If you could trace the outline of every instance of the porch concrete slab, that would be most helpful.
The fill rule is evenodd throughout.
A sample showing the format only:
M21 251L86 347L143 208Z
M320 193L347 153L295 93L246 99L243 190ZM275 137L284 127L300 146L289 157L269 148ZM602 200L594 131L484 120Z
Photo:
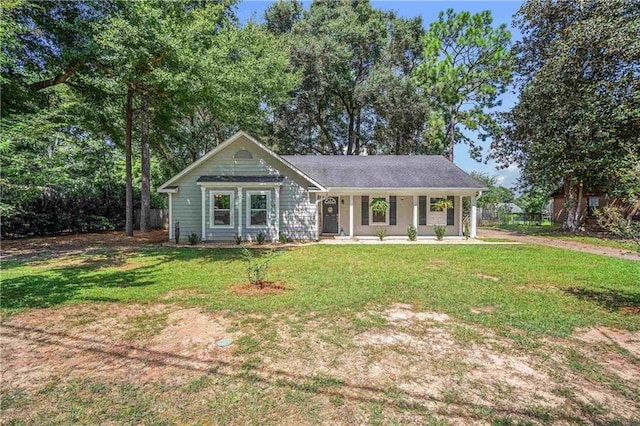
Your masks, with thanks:
M418 237L416 241L411 241L406 237L386 237L381 241L378 237L370 236L364 236L362 237L355 237L352 239L347 237L331 238L324 238L319 241L320 244L338 245L345 244L367 244L371 245L380 244L410 244L414 245L439 244L453 244L488 245L518 245L521 243L513 242L503 242L485 241L477 239L467 239L455 236L447 237L440 241L435 237Z

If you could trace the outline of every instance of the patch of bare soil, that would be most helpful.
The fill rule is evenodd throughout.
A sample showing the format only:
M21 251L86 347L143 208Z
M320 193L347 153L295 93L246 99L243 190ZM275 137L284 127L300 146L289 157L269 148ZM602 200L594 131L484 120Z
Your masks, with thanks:
M276 282L265 281L260 284L243 283L234 285L229 288L229 291L237 295L242 296L260 296L267 295L282 294L289 289L285 286Z
M363 328L355 327L353 316L329 317L311 313L298 316L280 312L267 316L259 314L213 313L171 305L125 305L104 303L35 310L12 316L0 325L0 342L3 357L0 369L3 387L35 394L54 378L65 380L89 379L118 384L162 384L163 398L171 394L176 407L164 407L180 419L180 410L198 408L181 404L181 387L208 376L217 387L192 389L188 397L207 406L213 399L234 414L239 383L248 383L241 397L259 389L258 403L275 404L267 409L286 419L293 405L308 406L315 424L366 424L376 406L387 421L414 425L441 420L457 423L489 423L502 417L514 421L570 424L582 422L604 424L617 420L624 424L640 417L640 407L629 393L616 391L607 381L595 380L572 368L563 351L553 351L556 346L581 351L612 340L631 353L638 354L638 334L603 328L582 331L577 338L542 342L543 348L526 350L482 327L463 324L442 313L418 311L408 304L396 304L387 309L360 313L359 319L385 318ZM638 361L609 350L599 360L606 369L619 372L620 387L638 389ZM462 328L478 337L467 341L456 334ZM218 347L217 342L225 337L234 340L230 347ZM20 415L8 410L2 414L2 421ZM289 424L304 424L312 421L293 417ZM134 341L129 338L136 329L143 330Z
M73 255L82 253L91 248L99 249L136 248L143 245L158 244L168 241L168 234L166 230L155 230L148 233L134 232L134 236L128 237L121 231L112 231L95 233L64 235L60 236L14 240L1 240L1 258L5 260L27 260L64 255Z
M592 343L603 343L616 345L626 350L640 358L640 331L632 332L606 327L596 327L586 330L578 330L575 335L576 338L585 342Z
M0 325L0 344L2 352L1 378L5 387L28 389L42 386L51 377L90 378L141 383L160 380L180 383L197 376L230 359L229 349L217 347L216 342L224 338L235 338L235 334L227 332L230 323L222 317L205 313L198 309L178 309L164 305L127 305L103 304L71 306L55 309L43 309L13 316ZM168 313L167 327L161 327L158 333L132 342L125 337L133 325L147 317L153 322L159 313Z
M442 322L447 321L451 318L446 314L429 312L414 312L411 305L399 303L393 305L391 308L384 311L383 315L390 323L397 324L401 324L414 321L429 321Z
M406 406L417 405L448 420L459 419L465 424L472 418L481 421L474 413L490 411L529 421L541 421L535 413L546 414L562 423L573 423L582 416L584 407L608 407L589 421L604 422L610 416L631 419L640 417L640 407L624 395L615 392L604 383L599 383L573 372L561 354L550 353L546 350L524 352L511 342L479 327L465 326L483 337L479 342L462 342L454 336L456 321L443 314L416 311L408 304L398 304L384 311L369 313L387 318L387 325L346 336L326 338L327 324L312 322L306 324L304 332L284 324L277 328L280 354L269 356L269 369L294 372L304 376L338 377L346 381L340 393L351 400L377 400L389 404L395 403L384 398L395 394ZM631 363L628 358L617 359L624 369ZM348 422L343 418L328 418L342 424ZM635 375L628 375L622 378L633 382Z
M475 274L476 277L484 279L489 280L496 282L500 280L498 277L490 275L478 273L479 274Z
M483 306L478 306L471 309L471 312L475 314L488 313L494 312L495 311L495 307L490 305L487 305Z

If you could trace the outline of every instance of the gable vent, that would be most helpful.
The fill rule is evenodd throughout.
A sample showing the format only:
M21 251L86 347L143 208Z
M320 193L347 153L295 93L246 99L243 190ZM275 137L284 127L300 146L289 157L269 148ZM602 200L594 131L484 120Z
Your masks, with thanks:
M239 160L248 160L253 159L253 157L251 153L245 149L244 149L237 151L234 156L234 159Z

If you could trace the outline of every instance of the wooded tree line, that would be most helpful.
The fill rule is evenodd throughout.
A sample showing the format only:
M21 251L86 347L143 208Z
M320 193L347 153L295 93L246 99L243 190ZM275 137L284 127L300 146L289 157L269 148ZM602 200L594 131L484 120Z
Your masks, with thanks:
M560 80L550 95L537 80L561 71L569 79L580 67L571 47L582 46L591 85L579 83L599 103L581 116L583 131L572 136L600 138L589 133L588 122L607 112L607 140L633 169L625 168L623 188L632 197L637 176L637 110L637 41L631 36L637 20L637 1L526 2L517 21L526 37L511 50L509 33L504 26L494 26L490 13L442 12L437 22L425 26L420 17L408 19L373 7L367 0L314 1L306 11L297 1L277 1L268 8L262 22L240 23L235 13L235 1L115 1L42 2L17 0L3 3L0 58L2 92L0 208L3 236L115 228L133 232L133 207L142 207L141 229L148 230L148 208L164 204L152 189L241 128L249 131L282 154L322 154L444 154L453 160L455 146L463 143L477 160L484 157L476 141L493 137L493 156L506 165L516 161L523 169L523 184L551 186L579 180L585 185L592 183L571 170L545 178L529 148L533 136L540 145L548 136L547 152L555 152L557 133L550 128L535 134L523 126L551 121L542 115L553 109L542 103L571 94L570 114L557 117L555 130L586 109L579 101L582 92ZM521 103L513 111L498 118L492 111L513 80L515 66L523 94ZM613 13L602 14L604 21L583 24L600 47L589 49L588 36L572 38L557 46L567 33L562 25L573 25L611 6ZM621 170L619 156L609 150L598 169L600 185ZM565 73L565 63L549 65L561 49L573 68ZM581 3L592 12L575 12ZM609 29L600 35L598 24ZM572 10L572 19L561 17ZM593 165L582 165L585 174Z

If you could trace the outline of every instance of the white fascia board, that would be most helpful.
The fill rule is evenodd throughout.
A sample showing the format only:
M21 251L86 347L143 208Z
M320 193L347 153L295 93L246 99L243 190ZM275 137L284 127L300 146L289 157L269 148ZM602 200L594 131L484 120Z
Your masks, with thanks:
M480 192L487 188L439 188L435 187L413 188L388 188L383 187L359 188L340 187L338 188L329 188L328 192L333 195L348 195L356 193L361 194L369 194L373 193L388 194L402 194L409 195L419 193L439 193L451 195L456 195L463 194L468 195L475 194L480 191Z
M163 188L161 187L157 189L158 194L159 193L178 193L179 191L179 187L173 188Z

